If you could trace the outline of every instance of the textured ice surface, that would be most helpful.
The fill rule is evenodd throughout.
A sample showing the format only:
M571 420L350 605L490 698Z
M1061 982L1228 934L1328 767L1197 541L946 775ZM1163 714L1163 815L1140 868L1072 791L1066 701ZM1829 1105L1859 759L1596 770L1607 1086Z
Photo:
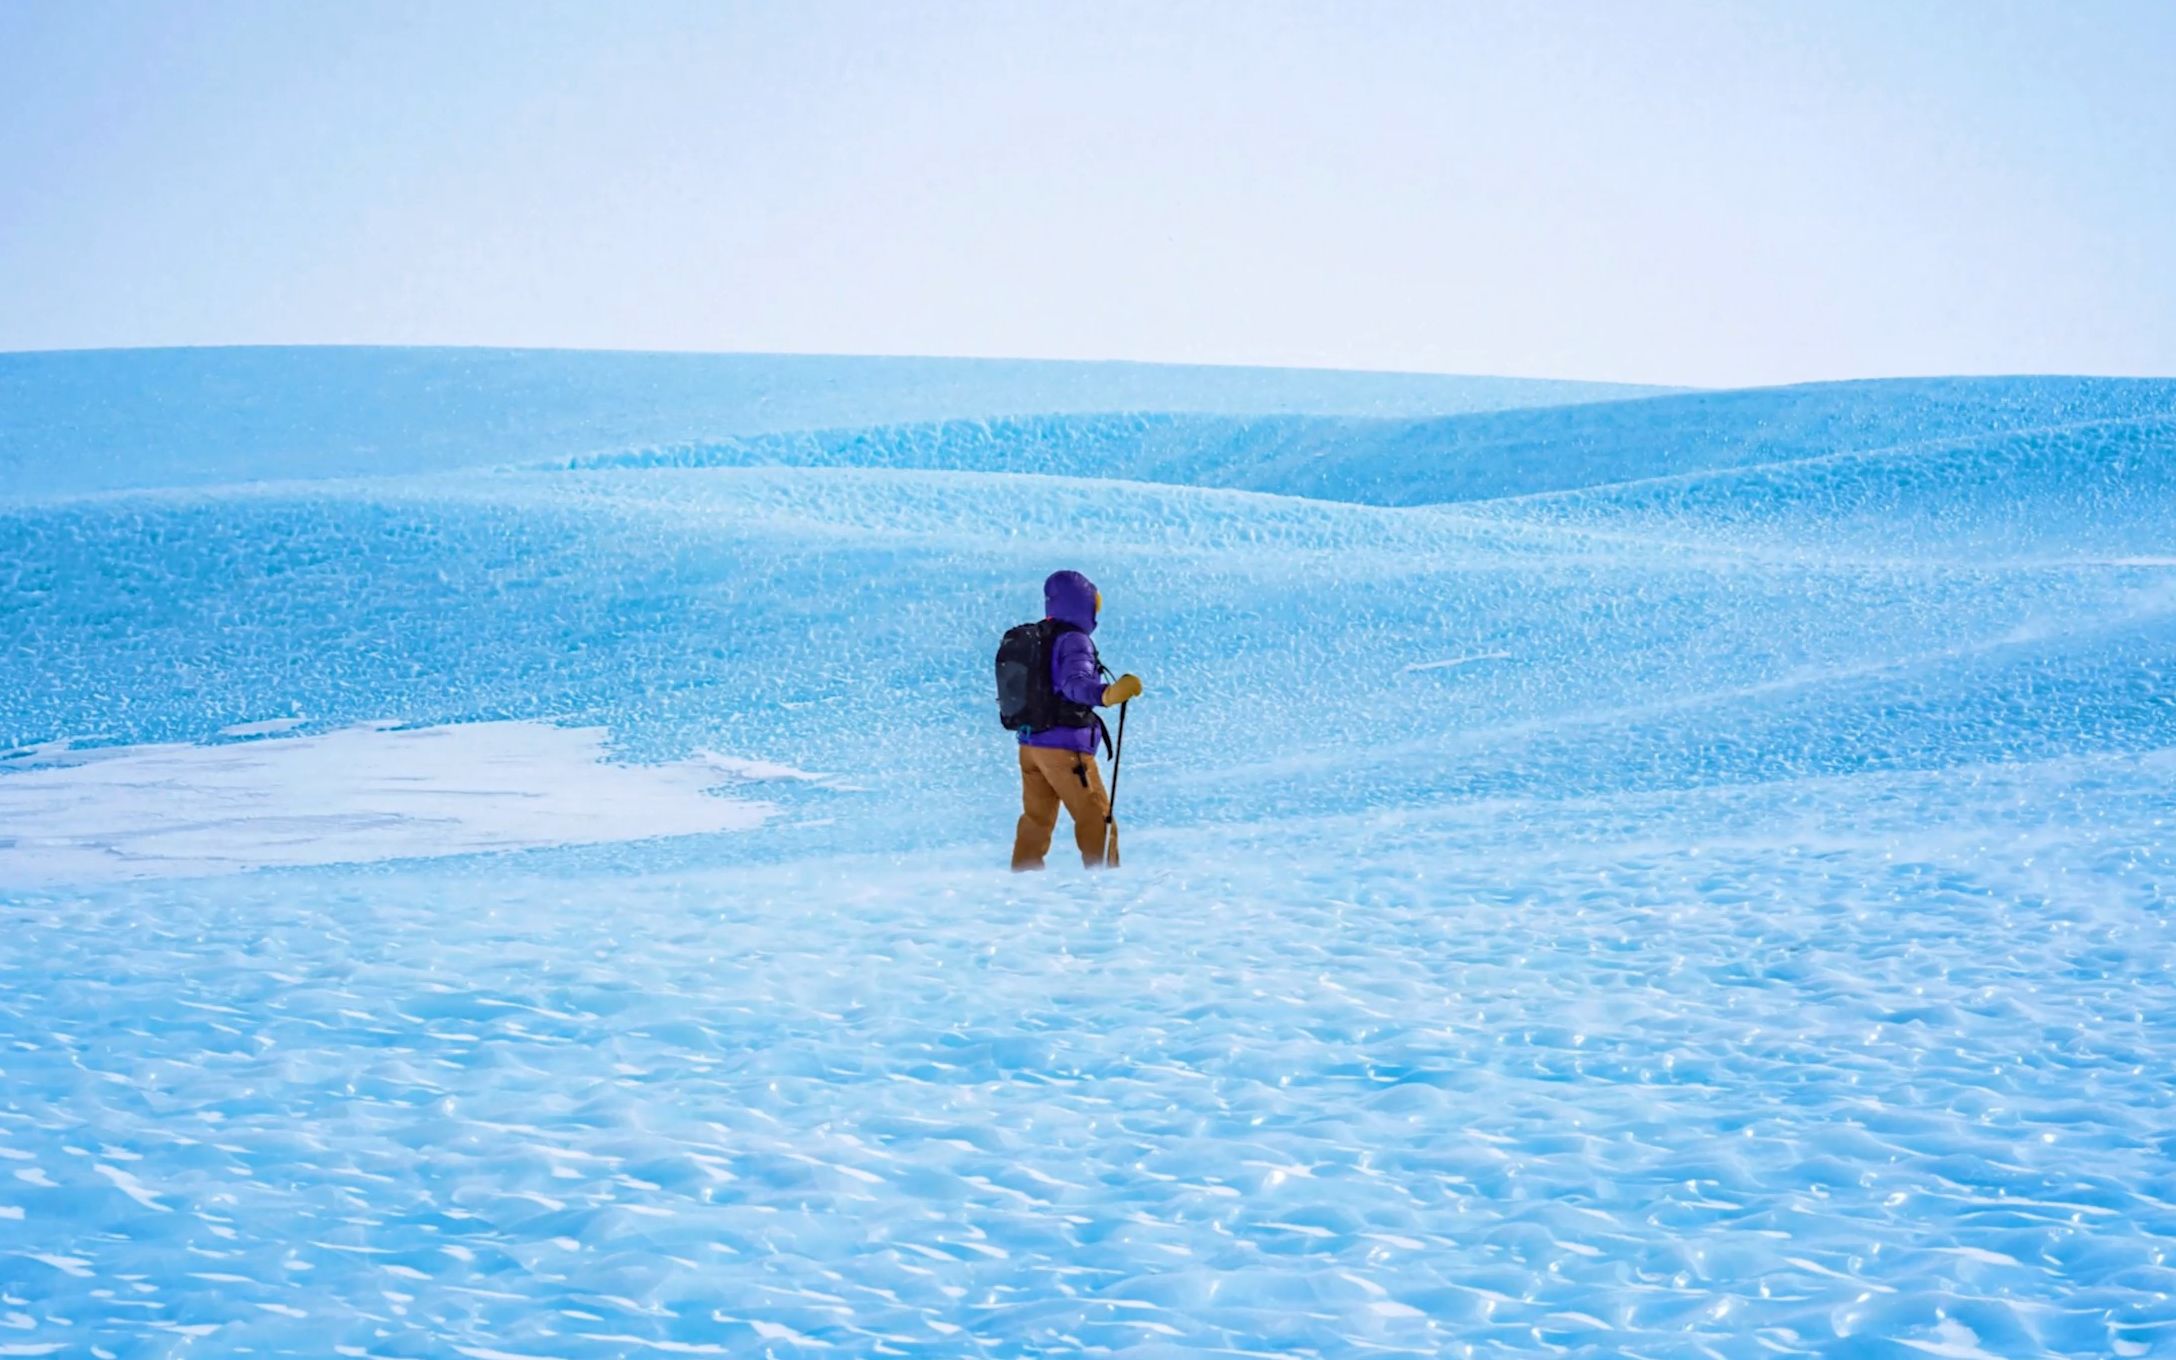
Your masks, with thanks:
M524 852L0 889L0 1348L68 1355L1933 1355L2176 1355L2176 699L2176 385L2048 379L1855 384L1460 415L1262 400L1095 415L860 405L794 386L791 423L523 441L477 430L478 458L393 456L400 475L345 479L364 421L273 484L73 497L48 484L0 518L0 801L11 819L58 815L51 788L150 759L201 795L207 761L273 762L320 796L361 797L331 743L377 721L485 744L586 825ZM1107 658L1149 679L1129 726L1123 874L1002 873L1016 789L986 691L989 650L1054 565L1080 565L1105 587ZM761 825L630 842L650 797L669 810L765 804ZM261 782L206 843L262 843ZM605 368L583 399L644 410ZM146 481L219 457L184 440ZM220 409L188 407L176 430L216 428Z

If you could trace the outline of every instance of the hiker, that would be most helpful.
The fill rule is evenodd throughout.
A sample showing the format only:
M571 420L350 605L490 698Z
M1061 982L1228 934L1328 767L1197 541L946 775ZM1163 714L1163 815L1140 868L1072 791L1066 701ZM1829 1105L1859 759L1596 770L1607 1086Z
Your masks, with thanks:
M1142 693L1141 679L1129 673L1108 684L1091 638L1102 602L1098 589L1076 571L1058 571L1045 580L1045 620L1009 631L998 658L1000 714L1006 726L1017 731L1023 812L1017 824L1011 867L1016 871L1042 870L1062 805L1072 818L1077 845L1087 868L1105 865L1110 805L1095 754L1099 736L1108 750L1110 737L1095 707L1122 704Z

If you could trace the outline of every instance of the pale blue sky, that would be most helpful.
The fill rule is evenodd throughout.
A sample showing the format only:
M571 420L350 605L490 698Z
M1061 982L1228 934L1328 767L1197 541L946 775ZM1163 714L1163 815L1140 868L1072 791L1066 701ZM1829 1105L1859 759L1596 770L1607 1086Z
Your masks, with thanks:
M1961 372L2176 373L2176 3L2041 3L1135 4L378 3L0 0L0 349L206 343L365 342L1067 357L1317 365L1706 384Z

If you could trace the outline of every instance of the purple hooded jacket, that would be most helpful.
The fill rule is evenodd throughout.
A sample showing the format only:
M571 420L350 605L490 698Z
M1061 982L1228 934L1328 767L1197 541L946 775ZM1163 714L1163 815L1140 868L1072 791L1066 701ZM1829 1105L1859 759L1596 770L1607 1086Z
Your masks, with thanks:
M1045 579L1046 617L1074 625L1079 631L1059 634L1052 647L1052 680L1057 691L1070 702L1099 707L1104 689L1091 639L1096 624L1097 588L1089 579L1076 571L1060 571ZM1098 729L1091 727L1058 727L1020 735L1021 745L1093 754L1098 745Z

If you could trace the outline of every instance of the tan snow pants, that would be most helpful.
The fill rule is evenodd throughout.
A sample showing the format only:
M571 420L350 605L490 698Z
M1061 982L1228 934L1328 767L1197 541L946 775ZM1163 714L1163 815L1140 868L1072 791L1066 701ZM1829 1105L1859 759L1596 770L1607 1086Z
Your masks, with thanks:
M1018 748L1023 788L1023 812L1017 824L1011 865L1015 871L1043 869L1062 804L1073 820L1076 843L1087 868L1103 867L1109 802L1095 756L1023 745Z

